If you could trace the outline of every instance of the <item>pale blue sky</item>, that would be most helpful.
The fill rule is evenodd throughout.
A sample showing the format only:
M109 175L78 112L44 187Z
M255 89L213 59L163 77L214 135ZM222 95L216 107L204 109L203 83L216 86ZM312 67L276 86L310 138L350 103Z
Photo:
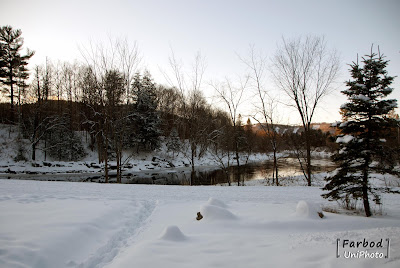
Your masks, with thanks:
M188 67L191 63L194 55L199 49L207 61L206 80L212 79L217 80L229 76L243 74L243 66L235 54L245 55L251 43L268 55L272 56L283 35L288 38L310 34L324 35L330 47L335 48L341 55L342 62L341 75L338 79L339 84L349 79L347 64L356 59L357 52L361 55L369 52L372 43L380 46L382 52L391 60L388 70L390 75L400 75L400 0L350 0L258 1L254 0L240 1L225 1L211 0L196 1L184 0L157 1L153 0L141 1L116 0L112 1L66 1L44 0L29 1L15 0L0 0L0 25L10 25L23 31L25 46L37 52L32 59L32 65L44 63L46 56L55 61L59 59L71 61L81 58L77 45L86 45L89 39L98 40L106 39L108 35L115 37L125 37L132 42L136 40L143 56L142 68L148 68L157 82L165 83L159 69L168 69L167 63L171 47ZM338 108L346 100L339 91L329 96L323 101L315 122L340 120ZM296 112L286 113L283 120L292 123L299 122ZM394 85L395 91L390 97L400 99L400 82L396 81Z

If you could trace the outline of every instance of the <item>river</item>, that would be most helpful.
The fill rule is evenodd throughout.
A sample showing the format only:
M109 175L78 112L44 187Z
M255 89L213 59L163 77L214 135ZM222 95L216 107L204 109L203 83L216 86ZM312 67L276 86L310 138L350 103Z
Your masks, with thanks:
M227 173L217 167L203 166L196 168L195 174L191 174L191 169L187 167L159 170L154 170L131 172L123 172L122 183L131 184L151 184L174 185L211 185L228 183ZM237 183L238 175L241 182L255 180L265 180L267 184L272 184L273 164L272 160L263 162L253 163L242 166L238 168L235 166L231 166L228 173L233 184ZM102 173L88 173L86 174L76 173L70 174L10 174L2 176L3 178L16 179L28 179L46 181L68 181L91 182L104 182L104 177ZM279 178L292 177L303 174L296 158L282 158L278 160L279 174ZM313 172L322 172L331 171L335 169L334 163L328 159L314 159L312 163L313 165ZM111 183L116 181L116 177L110 176Z

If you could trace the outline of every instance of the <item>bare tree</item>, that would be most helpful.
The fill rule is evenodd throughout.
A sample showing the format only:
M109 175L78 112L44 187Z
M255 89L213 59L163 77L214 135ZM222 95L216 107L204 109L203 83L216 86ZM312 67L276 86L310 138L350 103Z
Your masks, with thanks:
M128 42L126 38L121 40L117 40L116 44L119 63L120 72L124 74L125 94L126 102L128 105L131 101L132 96L131 87L133 82L133 78L136 72L141 61L141 57L138 46L136 40L131 46Z
M225 111L219 110L215 110L215 113L213 122L213 130L208 134L208 138L210 142L208 149L209 154L218 165L224 173L229 186L231 186L230 170L231 159L232 155L231 144L232 144L231 140L231 120L229 116Z
M258 101L253 103L256 109L256 114L252 118L258 122L266 137L269 137L273 153L273 169L272 178L278 187L279 184L278 176L279 178L278 163L279 137L279 131L276 125L277 120L276 118L276 114L278 102L269 92L273 90L267 90L265 83L265 78L267 71L267 57L261 53L257 54L253 45L249 48L249 55L245 58L239 57L244 64L249 68L251 85L252 88Z
M187 140L187 145L185 142L181 151L190 162L192 171L190 184L194 184L195 174L195 157L198 156L198 150L202 140L205 139L205 133L208 126L201 115L205 108L206 102L201 92L203 77L205 70L205 61L201 54L197 53L189 75L184 73L182 62L179 62L175 56L173 50L171 50L171 55L169 58L170 67L172 71L172 75L171 76L164 72L164 76L170 85L178 90L181 99L179 116L181 121L180 128L183 135Z
M55 118L48 115L46 111L49 107L48 106L48 95L50 91L51 81L51 73L46 63L46 67L36 66L34 72L35 77L30 87L29 97L28 98L34 101L31 111L34 115L25 116L30 119L29 124L30 133L29 138L31 142L31 146L32 154L31 156L32 160L36 160L36 150L40 140L44 139L48 131L57 126Z
M310 139L311 123L317 107L321 99L329 93L333 82L337 75L339 67L339 58L335 50L328 50L324 37L312 36L308 36L304 38L300 37L296 39L288 40L283 37L282 44L278 49L273 59L273 67L272 71L277 85L290 99L290 106L295 107L299 113L305 133L307 161L306 166L307 181L309 186L311 186L311 175L312 171L311 158L311 144Z
M238 170L237 174L237 178L238 186L240 186L240 178L239 174L240 162L240 157L239 153L240 149L239 142L240 144L240 139L239 135L241 126L237 124L240 116L239 112L239 108L243 101L243 94L248 84L249 78L248 76L243 80L239 81L238 85L234 85L229 79L226 79L225 83L219 84L211 84L216 92L218 97L222 102L225 106L228 112L231 121L234 139L233 140L234 144L235 158Z

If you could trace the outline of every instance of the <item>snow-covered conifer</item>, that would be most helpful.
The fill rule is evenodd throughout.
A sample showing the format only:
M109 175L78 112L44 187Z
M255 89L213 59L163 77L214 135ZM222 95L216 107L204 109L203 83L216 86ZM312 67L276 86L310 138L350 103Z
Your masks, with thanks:
M132 112L130 116L132 125L134 130L133 139L136 144L144 149L149 149L153 150L159 147L160 143L161 130L160 127L161 120L157 108L157 99L155 94L156 88L154 83L151 78L150 74L147 71L142 77L138 74L135 76L133 85L134 95L134 102Z
M371 184L371 179L377 173L395 173L393 159L390 155L391 149L386 147L384 136L388 132L395 122L392 118L388 117L388 113L397 107L397 101L393 99L385 99L393 90L390 86L393 81L394 77L388 75L386 69L388 62L381 53L377 54L372 52L361 59L363 66L353 62L350 66L352 79L345 84L349 87L341 92L348 97L348 102L341 106L343 122L338 125L341 135L337 137L336 142L340 144L340 150L333 158L340 165L335 174L327 178L327 183L323 189L328 191L323 197L333 200L362 200L366 216L372 216L369 199L371 194L377 205L381 203L379 194L383 189Z

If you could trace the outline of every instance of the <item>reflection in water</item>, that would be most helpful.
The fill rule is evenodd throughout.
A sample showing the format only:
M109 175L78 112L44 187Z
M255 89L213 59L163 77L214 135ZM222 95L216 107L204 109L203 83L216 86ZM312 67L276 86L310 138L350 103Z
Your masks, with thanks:
M245 165L247 166L241 166L239 169L235 166L230 168L230 179L232 183L237 183L238 175L241 181L259 180L268 179L273 177L273 161L266 161L260 163ZM279 178L290 177L298 176L303 174L298 161L296 158L282 158L278 160L278 166ZM327 172L331 171L335 169L335 164L331 160L327 159L316 159L312 161L312 163L314 172ZM213 171L214 180L218 183L226 183L227 181L226 177L221 170Z
M228 182L228 175L232 184L237 183L239 177L240 182L254 180L260 180L272 178L273 170L273 161L264 161L266 162L254 163L239 167L231 166L227 173L215 167L198 167L193 175L190 168L180 168L157 171L142 171L123 174L122 183L135 184L151 184L174 185L213 185ZM104 182L104 178L103 174L56 174L40 175L18 174L9 176L15 179L29 179L49 181L70 181L93 182ZM296 158L283 158L278 160L279 174L279 178L298 176L303 174ZM335 169L334 163L327 159L315 159L312 163L314 172L318 172L331 171ZM109 182L116 182L116 178L111 176Z

